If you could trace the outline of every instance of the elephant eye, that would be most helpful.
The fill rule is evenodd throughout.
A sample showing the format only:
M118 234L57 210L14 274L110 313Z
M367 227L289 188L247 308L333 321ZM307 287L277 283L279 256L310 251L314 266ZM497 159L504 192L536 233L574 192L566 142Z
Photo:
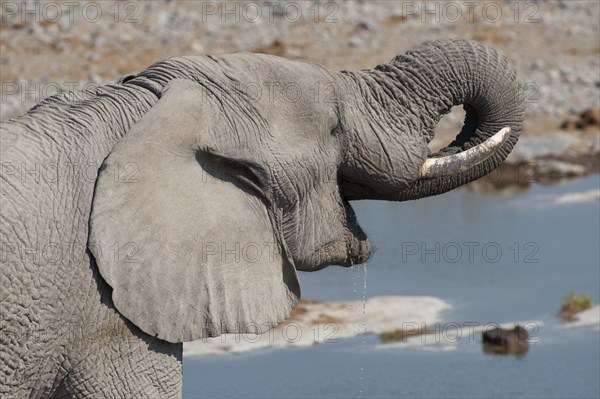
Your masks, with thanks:
M341 134L342 132L342 127L339 118L336 118L336 122L334 127L330 131L332 135L336 136Z

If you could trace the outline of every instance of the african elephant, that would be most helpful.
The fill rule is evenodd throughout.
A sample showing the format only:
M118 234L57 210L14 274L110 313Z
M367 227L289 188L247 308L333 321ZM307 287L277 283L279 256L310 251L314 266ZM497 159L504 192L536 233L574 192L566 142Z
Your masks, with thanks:
M350 266L368 260L372 245L358 225L349 200L369 199L401 201L441 194L485 175L505 160L518 138L524 116L524 104L515 71L498 52L475 42L448 40L429 43L370 70L332 72L316 64L257 54L176 57L156 63L144 71L109 84L49 97L21 117L2 124L1 226L2 254L0 360L3 397L127 397L162 398L182 396L182 342L234 332L263 332L286 319L301 297L296 271L315 271L330 265ZM435 154L427 148L439 119L457 104L465 104L465 125L452 143Z

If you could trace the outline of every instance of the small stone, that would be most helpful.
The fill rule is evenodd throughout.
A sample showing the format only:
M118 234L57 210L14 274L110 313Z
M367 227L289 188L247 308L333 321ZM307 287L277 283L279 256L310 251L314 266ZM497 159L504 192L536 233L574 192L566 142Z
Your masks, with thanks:
M363 30L373 30L375 26L375 24L370 20L361 20L357 25L357 27Z
M195 41L190 44L190 48L193 52L198 53L202 53L206 50L205 49L203 45L200 41Z
M592 126L600 124L600 109L588 109L584 111L583 111L580 116L580 121L586 125L587 126Z
M531 63L530 68L530 69L535 70L539 70L545 67L545 61L542 59L536 59L535 61Z
M96 83L100 83L102 82L102 78L97 74L95 73L91 73L89 76L89 81L92 82Z
M362 40L358 37L354 37L350 39L348 43L350 47L360 47L361 43L362 45Z

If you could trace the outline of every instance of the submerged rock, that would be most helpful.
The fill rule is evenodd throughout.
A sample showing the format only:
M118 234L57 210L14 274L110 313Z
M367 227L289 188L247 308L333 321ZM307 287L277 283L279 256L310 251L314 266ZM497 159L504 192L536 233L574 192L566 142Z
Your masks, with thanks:
M508 354L523 355L528 351L529 347L528 341L529 335L526 329L518 325L511 329L495 328L489 330L483 331L482 335L483 339L483 349L485 353L492 354L500 354L504 355Z

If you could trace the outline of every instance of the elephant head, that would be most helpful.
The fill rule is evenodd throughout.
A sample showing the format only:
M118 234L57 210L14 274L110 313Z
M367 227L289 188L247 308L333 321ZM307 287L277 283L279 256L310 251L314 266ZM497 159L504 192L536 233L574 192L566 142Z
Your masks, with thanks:
M287 318L301 296L296 271L314 271L333 264L347 266L367 261L372 249L348 202L357 199L409 200L443 193L487 174L503 161L517 141L523 118L523 102L515 72L498 52L473 42L452 40L434 42L409 52L371 70L332 72L312 63L291 61L267 55L241 54L218 57L179 57L160 62L122 83L150 88L160 99L119 142L104 163L97 182L90 224L90 247L103 277L113 289L112 298L118 310L145 332L173 343L230 332L262 332ZM439 119L457 104L464 104L466 115L464 126L453 142L435 154L427 149Z

